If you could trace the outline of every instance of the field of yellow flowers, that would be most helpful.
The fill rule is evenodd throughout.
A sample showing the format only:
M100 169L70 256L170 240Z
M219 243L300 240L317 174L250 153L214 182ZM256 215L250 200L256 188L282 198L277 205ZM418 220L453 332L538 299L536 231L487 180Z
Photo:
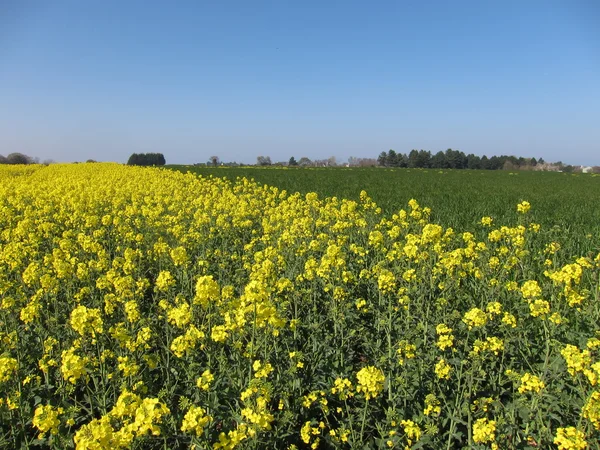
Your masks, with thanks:
M411 199L406 208L386 217L364 191L359 202L290 193L242 179L235 182L158 169L135 168L112 164L0 167L0 448L110 449L129 448L281 448L576 449L597 448L600 437L600 253L573 254L545 236L544 228L529 219L531 205L524 199L517 205L505 205L514 213L512 223L496 223L493 217L483 217L476 230L454 230L429 222L430 210Z

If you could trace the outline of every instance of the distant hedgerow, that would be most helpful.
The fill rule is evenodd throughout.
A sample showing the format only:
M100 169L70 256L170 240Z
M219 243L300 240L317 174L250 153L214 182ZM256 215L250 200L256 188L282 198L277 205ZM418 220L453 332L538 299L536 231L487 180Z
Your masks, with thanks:
M163 153L133 153L129 158L127 165L148 166L156 166L165 165L166 162Z

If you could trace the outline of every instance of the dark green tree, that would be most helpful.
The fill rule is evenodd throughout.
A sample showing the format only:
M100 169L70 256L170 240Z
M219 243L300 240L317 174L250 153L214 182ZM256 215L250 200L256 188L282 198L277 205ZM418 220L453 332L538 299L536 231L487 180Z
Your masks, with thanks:
M32 160L33 159L28 156L21 153L11 153L6 157L7 163L8 164L29 164L33 162Z
M397 153L392 149L390 149L387 154L386 161L386 166L393 167L397 167L399 164L399 158Z
M467 154L467 168L470 169L481 169L481 158L478 156L473 154L469 154L468 156Z
M129 158L127 163L128 165L149 166L160 166L165 165L166 161L162 153L133 153Z
M418 154L419 154L418 150L414 149L409 153L407 164L409 168L417 168L418 166Z

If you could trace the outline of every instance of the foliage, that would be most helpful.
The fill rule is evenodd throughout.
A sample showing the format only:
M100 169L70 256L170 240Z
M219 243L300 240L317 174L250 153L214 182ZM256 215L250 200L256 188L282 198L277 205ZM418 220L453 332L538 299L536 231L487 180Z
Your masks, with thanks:
M440 151L433 156L430 151L412 149L408 155L397 153L391 149L387 152L382 152L377 159L379 165L387 167L450 169L479 169L490 170L507 169L530 168L536 166L538 162L535 158L527 158L504 155L500 156L493 156L490 158L484 155L483 158L473 154L466 155L463 151L448 149L444 152Z
M269 166L272 164L271 159L269 156L258 156L257 159L257 165L260 166Z
M0 155L0 164L11 164L15 165L18 164L22 165L31 164L35 162L34 158L28 156L21 153L11 153L6 157Z
M590 242L582 254L558 243L535 221L536 205L523 200L510 206L510 223L486 216L469 230L452 230L431 222L431 210L410 199L407 207L388 215L363 191L356 201L295 194L242 178L234 182L164 170L97 164L0 169L0 328L1 446L17 448L35 445L54 448L267 448L464 448L583 448L600 440L599 252Z
M158 166L165 165L166 162L163 153L133 153L129 158L127 164L137 166Z

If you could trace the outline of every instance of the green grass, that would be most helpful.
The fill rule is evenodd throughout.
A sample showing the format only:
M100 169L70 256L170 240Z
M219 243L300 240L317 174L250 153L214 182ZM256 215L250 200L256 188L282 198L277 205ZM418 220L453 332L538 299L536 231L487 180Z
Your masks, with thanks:
M173 169L193 172L206 177L225 177L234 181L237 177L245 177L292 192L317 192L320 196L358 199L361 190L365 190L382 209L387 216L405 207L412 197L421 204L432 208L432 220L444 226L463 231L477 229L482 216L493 216L496 225L513 224L516 220L516 204L523 200L529 201L532 206L530 214L532 220L542 225L545 231L554 235L554 239L569 246L575 252L584 250L597 249L600 237L600 177L588 174L573 174L546 172L527 172L415 169L345 168L260 168L253 167L222 168L183 166L168 166Z

